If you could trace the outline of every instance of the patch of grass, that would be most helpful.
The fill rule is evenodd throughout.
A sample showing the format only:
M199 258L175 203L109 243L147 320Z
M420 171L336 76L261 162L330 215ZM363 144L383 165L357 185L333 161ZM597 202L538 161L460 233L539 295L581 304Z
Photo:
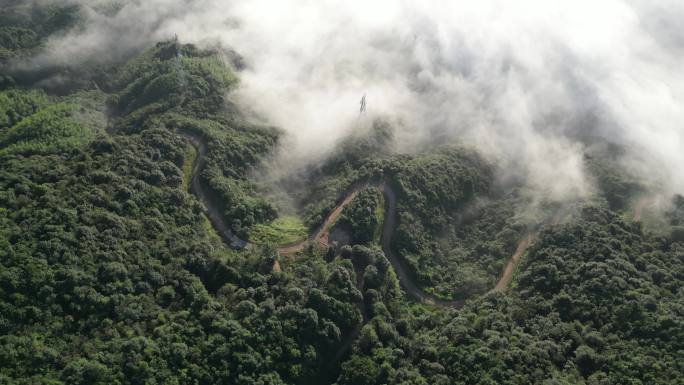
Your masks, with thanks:
M183 165L182 169L183 173L183 184L184 190L188 191L192 178L192 174L198 154L196 148L188 143L186 145Z
M211 239L218 244L223 244L222 238L211 223L209 218L205 215L203 215L203 227L206 234L208 234Z
M373 243L377 244L381 244L381 237L384 224L385 210L385 206L384 197L380 191L378 191L380 202L376 207L375 212L376 219L380 226L377 226L373 236Z
M274 220L268 224L259 224L255 225L248 231L249 241L259 244L266 244L285 245L305 240L308 234L307 228L304 224L301 219L295 216L283 216Z

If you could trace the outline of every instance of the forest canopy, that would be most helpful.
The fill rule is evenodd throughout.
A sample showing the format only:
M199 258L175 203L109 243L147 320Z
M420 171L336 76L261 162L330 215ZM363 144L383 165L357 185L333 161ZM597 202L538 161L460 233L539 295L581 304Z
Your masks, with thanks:
M597 185L593 198L563 206L543 201L532 215L530 193L517 181L500 182L497 164L473 148L456 140L401 154L394 151L396 122L379 118L346 137L320 163L273 181L264 178L286 139L284 130L261 123L233 98L240 76L234 51L183 43L182 37L161 41L130 57L102 65L84 64L17 70L16 65L41 53L50 38L82 25L83 11L79 6L15 1L0 10L0 384L588 384L683 384L684 361L684 197L674 196L665 213L650 222L636 220L632 205L648 190L616 161L620 148L588 153L582 160ZM535 239L520 254L506 291L492 291L523 239ZM312 240L311 234L325 234L325 243ZM386 230L388 217L397 222Z

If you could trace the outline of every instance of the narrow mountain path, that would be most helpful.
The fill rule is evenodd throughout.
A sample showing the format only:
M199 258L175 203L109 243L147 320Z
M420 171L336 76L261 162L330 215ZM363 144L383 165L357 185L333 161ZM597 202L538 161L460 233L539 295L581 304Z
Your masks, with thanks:
M304 249L307 244L311 242L320 244L324 246L329 246L329 231L339 218L343 210L357 195L359 190L355 189L348 194L331 212L326 218L323 224L318 227L306 240L290 245L285 245L278 248L278 252L282 255L287 255L296 253Z
M433 304L443 306L450 306L461 307L465 301L459 300L444 300L424 291L415 282L405 269L402 262L392 250L391 243L397 223L396 207L397 203L396 195L393 189L389 183L385 182L381 187L385 200L385 216L383 226L381 241L383 251L390 261L396 273L401 285L403 286L409 296L422 303Z
M179 129L178 133L188 140L193 147L197 150L197 155L191 176L190 187L190 192L193 193L204 206L206 214L212 224L223 240L232 247L238 249L250 248L250 244L233 233L224 220L216 198L207 192L200 178L200 174L205 165L205 157L207 150L206 140L199 134L189 130Z
M231 231L222 216L218 203L207 190L201 181L200 174L205 164L205 157L207 150L207 146L204 138L199 134L189 130L179 129L178 133L186 139L197 151L197 157L191 175L190 190L200 201L204 205L205 211L212 224L221 236L224 241L232 247L238 249L244 249L252 247L252 243L240 238ZM280 246L277 250L282 255L288 255L301 251L310 243L317 243L327 247L329 241L328 239L330 230L335 223L339 218L344 208L357 196L359 189L354 189L339 203L335 207L326 218L323 224L318 227L308 238L302 241L287 245Z
M487 293L501 292L506 290L512 280L515 269L519 263L522 256L530 245L535 241L536 234L532 233L528 233L528 235L520 241L515 252L511 257L505 268L501 277L493 289L492 289Z

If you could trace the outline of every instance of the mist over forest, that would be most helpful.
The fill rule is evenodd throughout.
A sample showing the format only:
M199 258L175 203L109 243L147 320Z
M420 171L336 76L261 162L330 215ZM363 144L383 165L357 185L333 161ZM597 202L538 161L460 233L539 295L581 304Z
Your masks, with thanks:
M365 124L358 119L358 100L366 93L369 103L367 120L387 119L397 132L394 144L398 152L416 152L449 139L472 145L503 168L503 172L525 179L528 186L543 197L558 200L588 197L595 189L583 166L583 157L598 143L616 144L624 150L619 159L628 171L654 189L670 194L684 191L679 172L684 154L681 59L683 37L676 16L684 14L684 7L676 2L610 1L597 5L589 1L561 5L532 0L511 4L502 0L477 4L428 2L424 3L381 1L371 5L352 1L233 2L204 0L185 2L155 0L142 2L90 1L80 4L84 19L76 28L48 40L45 51L32 60L32 65L77 64L120 59L154 42L178 36L183 42L228 48L240 56L240 86L233 97L265 121L282 128L291 136L288 162L320 161L347 133Z

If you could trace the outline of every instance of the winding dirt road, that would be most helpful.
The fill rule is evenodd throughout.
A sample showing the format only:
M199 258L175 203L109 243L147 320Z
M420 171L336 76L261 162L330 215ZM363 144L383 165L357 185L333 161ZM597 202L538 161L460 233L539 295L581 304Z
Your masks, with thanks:
M307 244L311 242L320 244L324 246L329 246L329 232L332 227L339 218L345 206L346 206L358 195L358 188L350 193L339 203L337 205L326 218L323 224L321 225L305 240L294 244L282 246L278 248L278 252L282 255L289 255L303 250Z
M205 164L205 157L207 150L206 142L202 136L189 130L179 129L179 134L186 138L197 151L196 161L192 171L190 186L190 192L193 193L204 206L205 213L216 230L224 241L232 247L238 249L243 249L251 247L249 243L241 239L232 232L223 219L216 197L208 193L200 178L200 173Z
M450 306L461 307L465 301L457 300L444 300L426 292L419 287L405 269L401 261L392 250L391 246L391 242L397 222L396 207L396 195L393 189L386 181L382 186L382 191L385 198L385 215L381 240L383 251L390 261L396 273L400 283L404 288L409 296L420 302L444 306Z
M534 241L536 237L536 234L530 233L520 241L515 252L510 259L505 268L503 272L502 276L493 289L492 288L488 293L501 292L507 289L513 277L513 273L522 256L526 250Z
M405 268L402 261L392 250L391 243L397 223L397 200L395 191L387 181L374 185L381 190L385 199L385 214L381 238L382 250L389 260L401 284L408 296L421 303L461 308L464 304L464 300L445 300L426 292L416 284L414 279ZM225 222L218 207L220 207L215 197L206 190L199 175L205 164L204 158L207 148L204 137L196 133L188 130L179 129L178 133L188 140L196 149L198 153L191 177L190 190L204 205L205 211L212 224L225 242L234 248L241 249L252 248L252 244L236 236ZM303 250L307 245L312 243L327 246L329 233L331 228L340 216L343 210L357 195L360 188L365 185L357 188L348 193L343 200L339 202L323 222L306 240L293 244L279 247L278 252L282 255L290 255ZM521 240L515 252L510 259L498 282L494 288L486 294L505 290L512 279L513 272L521 257L534 240L534 234L529 234ZM280 269L279 263L273 268Z
M207 150L207 146L205 140L201 135L189 130L179 129L178 133L186 139L196 150L198 154L192 172L190 187L190 192L194 194L204 206L205 212L209 218L212 224L224 241L232 247L238 249L246 249L252 247L253 244L240 238L231 231L229 227L225 222L221 214L218 203L214 197L209 193L203 184L200 177L200 173L205 164L205 157ZM301 251L310 243L317 243L327 247L330 230L341 214L345 206L349 204L357 195L359 190L355 189L348 194L331 212L322 224L305 240L291 244L282 246L277 249L281 255L288 255Z
M460 300L445 300L424 291L405 268L402 261L393 251L391 245L397 223L397 199L395 191L388 182L384 181L380 184L373 184L384 194L385 210L381 239L382 250L389 260L401 284L408 296L421 303L460 309L466 301ZM199 176L205 164L204 157L208 149L204 138L196 133L186 130L178 130L179 134L186 138L196 149L198 153L191 177L190 190L204 205L206 213L214 227L226 243L235 248L242 249L251 247L250 243L237 237L226 224L219 209L219 203L214 195L208 193ZM340 216L343 210L357 195L360 188L373 185L369 184L352 189L334 208L319 227L304 241L278 248L280 255L290 255L301 251L310 243L328 246L330 230ZM508 262L495 286L483 296L505 291L511 283L516 268L525 252L535 240L537 234L531 231L520 242ZM345 355L346 356L368 320L364 305L358 303L363 315L363 321L354 327L344 339L343 343L334 353L331 358L318 374L321 380L334 377L334 369ZM647 199L640 199L635 206L634 222L640 221L643 208L647 205ZM357 272L357 287L363 292L362 274ZM274 264L274 271L281 271L280 263L277 259Z
M397 224L397 200L395 191L388 181L373 185L383 193L385 204L385 217L383 223L381 239L382 250L389 260L401 284L408 296L421 303L459 308L464 305L464 300L445 300L426 292L416 284L414 280L404 267L403 263L391 248L391 243ZM204 206L205 211L212 224L225 242L234 248L243 249L251 247L250 243L237 237L230 229L225 222L218 207L220 206L214 195L208 193L199 176L205 164L204 157L207 151L207 146L203 137L194 132L186 130L178 130L179 134L186 138L196 149L198 153L192 172L190 187L190 192L194 194ZM307 245L312 243L327 246L330 230L340 216L343 210L357 195L360 189L368 184L352 190L335 207L320 226L305 240L291 245L282 246L277 250L282 255L290 255L303 250ZM354 327L349 333L342 344L334 353L333 357L319 374L320 379L330 377L334 366L348 353L368 319L363 303L358 304L363 313L363 321ZM495 292L505 290L512 278L513 272L521 257L533 241L535 237L530 234L521 241L496 286L485 295ZM357 286L359 290L363 290L362 274L357 271ZM276 260L274 264L274 271L281 271L281 264Z

